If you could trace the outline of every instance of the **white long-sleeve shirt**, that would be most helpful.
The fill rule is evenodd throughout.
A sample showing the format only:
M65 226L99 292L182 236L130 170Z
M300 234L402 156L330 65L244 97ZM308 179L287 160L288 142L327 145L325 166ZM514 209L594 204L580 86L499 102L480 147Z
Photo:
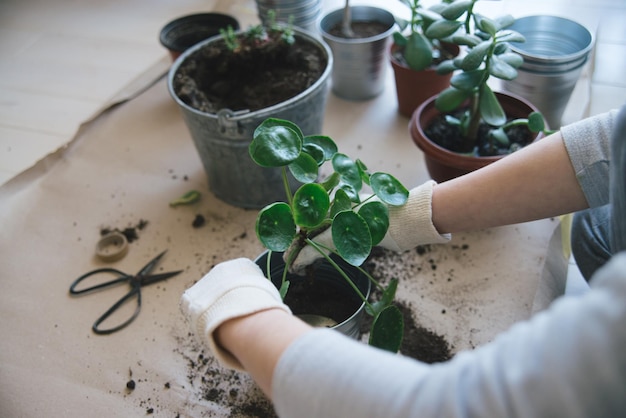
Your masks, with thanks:
M315 330L295 341L281 357L273 376L273 396L276 409L281 417L614 417L626 416L626 251L618 254L592 278L590 291L580 297L559 299L548 309L528 320L517 324L490 343L475 350L459 353L449 362L430 365L372 348L329 330ZM616 112L562 128L563 136L580 184L590 205L598 206L609 202L608 184L609 138Z

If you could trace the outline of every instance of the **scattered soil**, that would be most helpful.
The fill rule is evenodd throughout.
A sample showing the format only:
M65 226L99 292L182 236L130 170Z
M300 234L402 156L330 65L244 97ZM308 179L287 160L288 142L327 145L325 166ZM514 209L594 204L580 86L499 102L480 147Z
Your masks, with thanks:
M192 227L195 228L199 228L205 225L206 221L205 217L203 215L199 214L197 214L192 222Z
M191 55L179 68L174 77L173 86L178 97L191 107L207 113L216 113L222 109L229 109L233 111L248 110L253 111L265 108L292 98L305 90L318 80L327 66L327 60L320 49L305 38L295 35L295 43L290 45L280 39L280 33L274 32L264 41L244 42L243 35L239 36L241 47L233 51L227 48L223 39L211 44Z
M190 387L184 389L190 392L190 397L196 397L197 401L211 403L228 414L219 416L227 416L235 418L253 417L264 418L273 418L277 417L272 404L252 381L250 377L246 374L223 368L212 355L208 354L203 347L196 340L192 333L178 338L178 348L174 351L183 357L187 365L187 383ZM213 416L208 407L200 416Z
M491 156L506 155L511 152L511 146L504 147L497 142L489 139L488 134L490 126L484 123L480 125L476 144L471 143L461 135L460 128L449 124L446 120L446 115L439 115L423 132L435 143L451 151L461 153L472 153L478 156ZM517 126L505 130L512 144L518 144L513 146L521 148L529 144L533 141L535 136L524 126ZM460 119L462 110L450 114Z
M126 238L129 243L131 243L139 238L138 232L144 229L148 224L148 220L140 219L137 224L121 228L115 227L104 227L100 229L100 235L103 236L107 235L113 232L118 232L123 234Z
M441 336L428 329L427 327L418 323L412 313L412 303L396 299L395 304L403 314L404 326L404 335L400 350L401 354L429 364L447 361L453 357L450 344ZM392 278L390 277L380 277L380 272L387 269L381 268L387 260L389 252L376 246L363 267L384 285ZM364 320L361 326L361 332L366 335L369 331L373 319L370 315L365 315ZM429 246L418 246L415 251L421 256L426 255L430 250ZM376 291L371 294L371 299L378 300L381 296L380 291ZM434 261L430 261L431 269L436 270L437 267ZM393 271L386 271L390 276Z

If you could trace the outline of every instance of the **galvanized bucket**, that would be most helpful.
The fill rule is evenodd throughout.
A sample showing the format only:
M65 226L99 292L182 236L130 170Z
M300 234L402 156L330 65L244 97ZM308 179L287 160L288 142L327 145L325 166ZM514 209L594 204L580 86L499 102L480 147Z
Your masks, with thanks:
M395 17L389 12L380 8L369 6L351 6L352 22L375 21L385 24L387 28L384 32L372 37L362 38L345 38L331 35L329 31L338 24L342 23L343 13L343 8L330 12L319 21L319 28L323 38L332 49L335 61L333 66L332 79L332 90L337 96L349 100L364 100L372 98L378 95L383 91L388 61L387 56L391 40L391 36L395 28Z
M314 31L316 22L320 15L322 4L322 0L256 0L258 16L262 23L267 24L269 11L274 11L276 21L280 22L291 23L296 26L306 30Z
M584 66L594 45L594 38L589 30L577 22L557 16L540 15L518 18L510 28L525 36L526 43L511 43L511 48L524 57L524 63L518 70L518 78L503 83L504 89L525 98L535 105L542 113L552 129L558 129L561 125L561 119Z
M297 124L305 135L321 134L328 91L328 81L330 77L333 59L331 50L323 41L309 32L294 28L296 37L317 45L326 57L327 65L319 79L307 89L296 96L281 103L259 110L234 112L225 108L215 113L206 113L193 108L177 97L172 83L181 64L197 51L222 37L217 36L202 42L189 49L174 62L168 74L168 88L171 95L179 106L198 152L208 178L209 188L218 198L232 205L245 208L259 208L276 201L284 201L286 198L280 170L258 166L249 156L248 147L252 139L254 130L266 119L271 117L289 120ZM298 184L292 179L292 190Z
M360 335L360 328L365 310L365 302L361 301L355 291L330 263L321 260L314 265L314 280L308 277L288 274L286 279L290 281L290 288L295 289L301 281L310 286L319 285L332 295L332 299L338 299L343 307L354 307L353 311L346 318L330 318L327 303L321 303L314 311L300 312L291 307L295 315L314 326L326 326L342 333L351 338L358 339ZM333 259L348 276L363 295L368 299L371 289L371 283L368 277L357 268L347 263L339 257L332 255ZM283 253L272 252L270 262L270 278L276 287L280 288L284 266ZM255 261L267 278L267 259L269 252L265 251ZM288 305L290 300L288 291L285 301Z

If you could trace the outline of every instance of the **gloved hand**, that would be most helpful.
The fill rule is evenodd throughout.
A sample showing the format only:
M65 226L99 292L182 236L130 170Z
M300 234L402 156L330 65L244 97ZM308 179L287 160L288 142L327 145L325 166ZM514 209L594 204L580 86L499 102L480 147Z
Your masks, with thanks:
M432 192L436 182L431 180L411 190L407 202L402 206L389 206L389 228L384 238L378 245L387 249L398 252L414 248L419 245L448 242L451 238L450 234L439 234L432 222ZM300 273L317 259L322 257L318 251L307 245L302 249L292 265L291 269L292 273ZM331 229L327 230L312 239L332 249L336 248L332 242Z
M226 366L235 369L244 370L238 360L216 343L214 335L214 331L223 323L231 319L273 308L278 308L290 313L290 309L283 303L278 291L274 285L263 274L260 268L251 260L244 258L240 258L218 264L198 282L184 292L180 304L183 313L190 323L192 329L198 339L207 344L218 360Z

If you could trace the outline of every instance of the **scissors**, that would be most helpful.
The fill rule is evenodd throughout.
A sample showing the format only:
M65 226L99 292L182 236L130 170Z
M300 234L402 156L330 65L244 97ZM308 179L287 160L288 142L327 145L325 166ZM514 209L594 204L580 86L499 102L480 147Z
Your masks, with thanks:
M130 291L113 305L101 316L95 321L92 327L93 332L97 334L111 334L125 327L133 321L139 314L141 307L141 290L142 286L158 282L174 276L182 272L182 270L157 274L149 274L167 251L163 251L144 266L139 272L134 275L130 275L114 268L99 268L86 273L77 278L71 285L69 291L71 295L79 295L118 285L124 283L128 283L131 287ZM118 325L103 329L99 326L123 305L133 299L136 299L136 307L134 312L130 318ZM79 284L89 277L105 274L110 274L118 276L117 278L77 290Z

